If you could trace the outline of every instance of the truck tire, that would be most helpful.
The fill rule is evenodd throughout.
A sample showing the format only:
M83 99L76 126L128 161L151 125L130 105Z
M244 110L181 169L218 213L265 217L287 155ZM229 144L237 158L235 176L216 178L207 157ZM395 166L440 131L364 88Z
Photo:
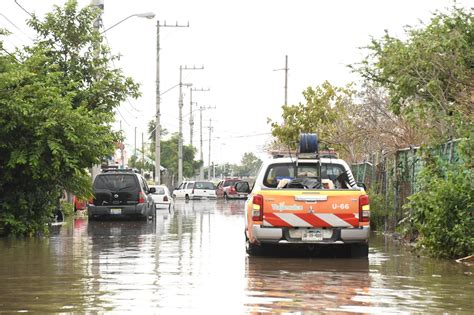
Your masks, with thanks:
M366 258L368 257L368 244L362 244L358 243L360 244L352 244L350 245L350 249L351 257Z
M246 253L250 256L261 256L263 253L262 249L260 246L253 244L251 244L247 239L246 241Z
M247 232L248 231L244 230L246 245L246 253L250 256L262 256L263 254L263 250L261 246L250 243L250 242L247 236Z

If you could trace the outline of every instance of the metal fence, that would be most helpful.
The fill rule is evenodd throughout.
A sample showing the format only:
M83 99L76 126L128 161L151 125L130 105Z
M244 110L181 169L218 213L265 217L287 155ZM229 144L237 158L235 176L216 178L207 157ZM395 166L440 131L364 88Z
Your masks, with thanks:
M407 215L403 213L403 206L407 201L407 197L418 191L417 178L423 164L418 147L411 147L392 152L378 152L371 155L364 162L351 165L352 172L358 182L364 182L371 194L377 194L383 198L383 208L385 224L385 229L394 229L398 222ZM452 163L459 163L460 159L458 141L454 141L429 150L432 154Z

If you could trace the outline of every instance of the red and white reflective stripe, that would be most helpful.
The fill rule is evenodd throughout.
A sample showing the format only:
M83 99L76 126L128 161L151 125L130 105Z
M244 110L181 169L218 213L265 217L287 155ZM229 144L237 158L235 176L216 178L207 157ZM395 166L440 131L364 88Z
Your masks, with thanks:
M263 226L288 227L354 227L359 226L358 213L341 214L321 213L266 213L264 215Z

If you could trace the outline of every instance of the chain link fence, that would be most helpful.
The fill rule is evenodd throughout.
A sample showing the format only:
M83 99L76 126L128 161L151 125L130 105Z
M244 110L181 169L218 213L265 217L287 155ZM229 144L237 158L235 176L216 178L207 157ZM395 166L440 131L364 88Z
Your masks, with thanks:
M378 152L371 154L364 162L352 164L351 168L356 181L365 183L370 195L376 199L376 205L377 209L371 209L378 212L378 215L383 217L383 230L393 230L401 220L407 216L403 211L403 206L407 201L407 197L418 191L417 178L423 164L420 153L420 147L411 147L391 152ZM453 141L429 150L432 154L452 163L459 163L460 159L458 141ZM382 229L379 225L376 229Z

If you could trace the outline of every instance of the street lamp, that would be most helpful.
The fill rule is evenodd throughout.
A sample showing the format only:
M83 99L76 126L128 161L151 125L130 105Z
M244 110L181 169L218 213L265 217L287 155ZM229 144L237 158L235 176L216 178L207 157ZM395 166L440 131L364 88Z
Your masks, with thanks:
M144 18L151 19L155 17L155 13L151 12L144 12L146 13L133 14L121 20L103 31L100 33L102 34L106 32L112 28L118 25L123 22L132 17L140 17Z
M149 19L155 18L155 14L152 12L147 12L143 13L133 14L128 16L99 33L103 34L109 30L123 22L132 17L143 17ZM101 24L101 17L104 11L104 5L103 0L92 0L91 5L97 8L100 12L98 17L94 23L94 28L99 31ZM91 172L92 182L95 178L98 173L100 173L100 166L98 165L92 165ZM122 162L123 164L123 159Z

